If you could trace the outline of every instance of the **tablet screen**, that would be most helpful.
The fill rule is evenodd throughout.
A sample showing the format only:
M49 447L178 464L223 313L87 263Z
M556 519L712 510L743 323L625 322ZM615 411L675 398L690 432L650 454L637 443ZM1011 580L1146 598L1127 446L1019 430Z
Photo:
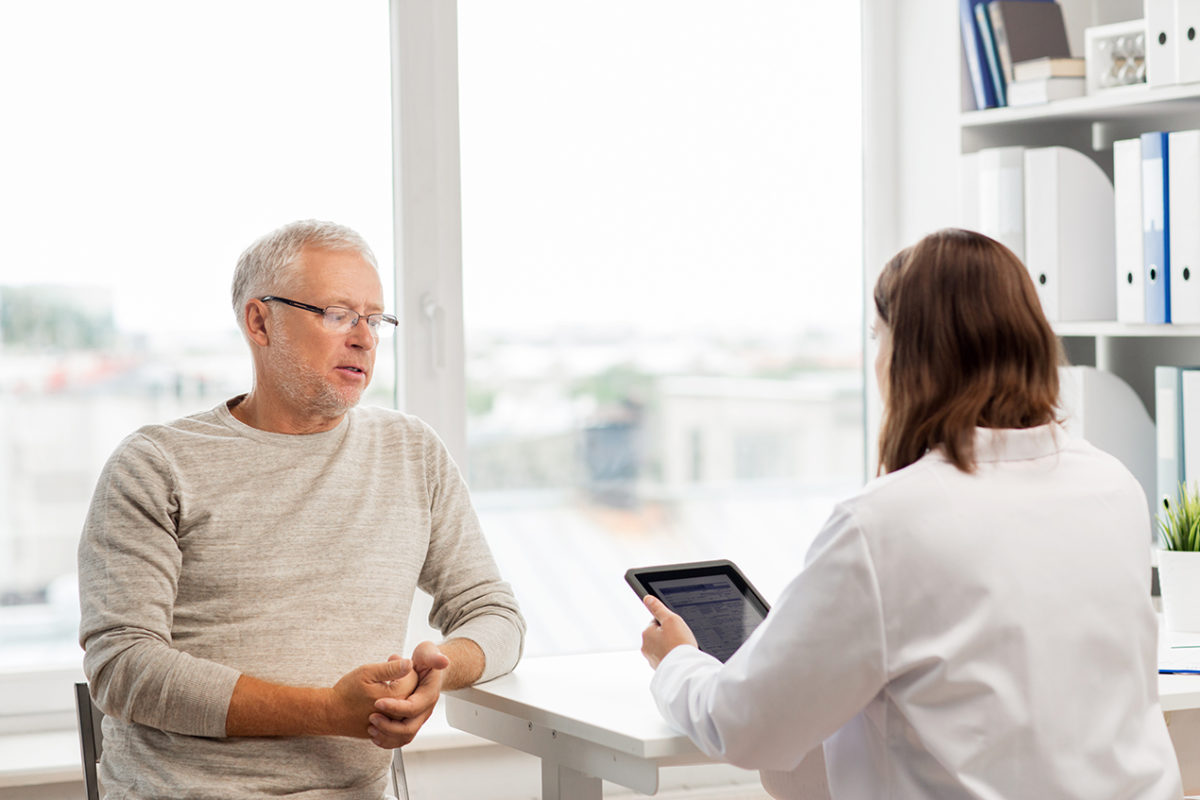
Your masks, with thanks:
M724 662L734 653L764 619L767 612L767 605L730 562L704 562L706 563L631 570L630 584L641 594L653 594L684 619L695 635L700 649Z

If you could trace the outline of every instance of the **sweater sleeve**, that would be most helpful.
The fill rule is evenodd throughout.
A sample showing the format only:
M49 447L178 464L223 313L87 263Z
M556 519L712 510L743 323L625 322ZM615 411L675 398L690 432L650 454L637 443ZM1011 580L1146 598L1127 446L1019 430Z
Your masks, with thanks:
M886 658L881 600L870 552L849 511L838 508L813 544L804 570L790 583L765 621L725 664L689 646L677 647L662 660L650 688L663 715L707 754L746 768L792 771L806 756L868 704L886 683Z
M237 670L178 651L172 644L173 611L182 559L177 537L178 495L172 471L160 450L142 433L134 433L118 447L101 473L79 543L78 562L81 611L80 642L85 651L84 669L97 704L106 715L170 732L209 737L224 737L227 708L239 675Z
M485 667L481 680L488 680L507 673L515 667L521 655L526 627L515 596L509 584L503 581L483 534L476 514L471 504L467 487L457 467L432 429L427 429L426 461L432 519L429 549L419 580L419 587L434 599L428 621L448 638L466 638L478 644L485 656Z

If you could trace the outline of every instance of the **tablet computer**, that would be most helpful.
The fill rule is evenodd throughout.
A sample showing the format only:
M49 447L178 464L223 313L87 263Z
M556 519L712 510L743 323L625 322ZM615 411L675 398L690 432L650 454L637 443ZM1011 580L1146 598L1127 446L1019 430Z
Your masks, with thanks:
M700 649L724 662L735 652L767 615L770 606L730 560L716 560L628 569L625 575L626 580L639 596L652 595L684 619L695 635Z

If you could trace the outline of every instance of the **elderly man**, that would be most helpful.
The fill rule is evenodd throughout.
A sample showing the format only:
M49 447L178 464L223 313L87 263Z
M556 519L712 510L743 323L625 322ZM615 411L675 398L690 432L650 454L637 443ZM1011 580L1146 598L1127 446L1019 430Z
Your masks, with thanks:
M383 311L383 291L373 255L361 237L343 226L306 220L286 226L260 239L240 256L233 284L233 308L253 354L252 390L203 413L136 431L119 445L100 476L78 550L84 663L94 698L107 716L101 778L110 794L124 798L254 798L287 795L327 798L381 798L385 791L389 750L411 740L433 709L440 692L511 671L521 652L525 623L486 546L460 474L435 433L420 420L396 411L355 407L372 376L379 334L398 322ZM434 597L430 620L447 638L439 646L423 641L407 660L387 653L401 650L414 591L418 586Z

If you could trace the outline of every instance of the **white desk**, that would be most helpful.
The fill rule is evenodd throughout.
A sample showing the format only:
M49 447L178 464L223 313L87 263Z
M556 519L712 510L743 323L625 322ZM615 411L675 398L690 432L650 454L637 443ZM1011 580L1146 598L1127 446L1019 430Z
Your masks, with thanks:
M659 790L659 767L710 761L686 737L674 731L661 717L647 689L653 672L640 653L636 651L524 659L512 674L479 685L445 694L446 719L454 727L541 758L543 800L601 800L603 779L649 795Z
M1160 699L1163 711L1168 712L1200 709L1200 675L1189 675L1169 674L1158 676Z
M446 718L453 727L542 758L543 800L602 800L602 780L608 780L647 795L658 792L659 767L710 761L687 738L671 729L659 714L647 689L652 672L639 652L622 652L525 659L511 674L477 686L449 693L445 697ZM1170 724L1175 712L1200 709L1200 675L1159 675L1160 702ZM1171 729L1185 772L1191 771L1185 760L1200 736L1196 722L1185 717Z

